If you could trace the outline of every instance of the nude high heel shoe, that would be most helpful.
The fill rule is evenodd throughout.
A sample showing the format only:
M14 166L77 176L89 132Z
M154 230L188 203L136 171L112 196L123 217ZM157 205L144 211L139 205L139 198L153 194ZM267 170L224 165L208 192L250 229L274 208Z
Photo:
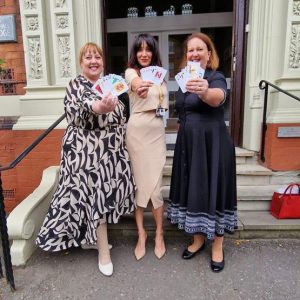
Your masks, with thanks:
M166 250L164 240L162 236L163 241L162 239L162 245L163 245L161 249L159 249L156 245L155 243L154 253L157 258L160 259L166 254Z
M139 241L138 241L135 249L134 252L135 257L137 261L141 260L146 254L146 246L147 234L145 237L145 243L144 247L139 247L140 245L139 246Z

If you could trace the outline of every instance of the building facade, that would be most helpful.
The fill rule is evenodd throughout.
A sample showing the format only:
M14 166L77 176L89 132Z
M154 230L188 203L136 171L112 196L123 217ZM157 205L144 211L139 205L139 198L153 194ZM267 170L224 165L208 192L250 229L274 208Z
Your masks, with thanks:
M226 121L237 146L259 152L261 148L261 129L264 100L264 91L258 88L260 80L266 80L299 97L300 93L300 0L237 0L167 1L65 0L1 0L0 5L0 16L11 14L16 15L17 42L0 41L0 59L5 60L4 69L25 67L26 79L20 75L16 81L21 81L14 95L2 93L0 97L0 114L2 125L0 140L1 153L0 157L2 166L9 163L43 131L51 125L63 112L63 99L66 85L70 79L80 72L77 58L80 47L87 41L92 41L102 45L105 53L105 65L107 73L124 74L130 46L135 35L141 32L149 32L155 36L159 43L163 64L169 71L167 76L170 104L166 130L173 133L176 114L174 106L174 96L177 86L173 77L178 71L182 53L182 44L187 35L193 32L201 31L211 35L217 47L221 62L220 68L227 77L228 95L226 107ZM267 124L265 155L265 166L275 171L300 171L300 102L276 91L271 89L268 97ZM62 122L17 168L2 174L7 206L10 210L39 184L43 169L50 165L59 163L60 142L66 123ZM6 49L21 53L17 64ZM278 135L279 129L287 133L283 136ZM0 83L3 91L4 81L3 77Z

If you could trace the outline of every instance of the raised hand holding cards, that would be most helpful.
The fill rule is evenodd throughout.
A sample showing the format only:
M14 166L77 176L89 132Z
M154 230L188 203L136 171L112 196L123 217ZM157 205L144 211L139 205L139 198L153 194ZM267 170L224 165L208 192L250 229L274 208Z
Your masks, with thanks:
M183 93L187 92L185 87L188 80L192 79L201 78L201 80L204 76L205 71L206 70L201 67L199 62L188 61L186 67L182 69L179 73L175 75L175 79Z

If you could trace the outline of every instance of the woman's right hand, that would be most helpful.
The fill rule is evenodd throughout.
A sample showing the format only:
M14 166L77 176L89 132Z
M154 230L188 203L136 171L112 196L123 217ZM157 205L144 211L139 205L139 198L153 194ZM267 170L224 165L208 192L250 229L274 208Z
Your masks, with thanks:
M149 81L145 81L141 80L137 86L137 88L135 90L136 94L137 92L138 97L145 99L147 96L149 89L153 84L153 82Z
M112 95L113 94L109 93L103 97L100 101L95 101L93 102L92 107L93 111L98 114L103 114L108 113L114 111L115 108L118 102L118 98L116 96L112 96Z

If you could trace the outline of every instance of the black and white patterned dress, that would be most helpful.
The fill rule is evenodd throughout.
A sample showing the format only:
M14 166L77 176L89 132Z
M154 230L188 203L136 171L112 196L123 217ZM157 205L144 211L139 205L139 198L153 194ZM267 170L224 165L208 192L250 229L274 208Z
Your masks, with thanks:
M120 101L113 112L99 115L92 112L92 101L99 100L92 90L92 83L80 75L69 82L64 101L67 118L68 126L64 135L62 147L59 180L58 185L45 220L36 240L37 245L46 251L59 251L74 246L78 246L85 243L95 244L97 240L96 231L99 224L104 222L117 223L121 215L132 212L135 208L134 198L135 186L127 150L125 144L125 136L124 125L125 121L124 106Z

